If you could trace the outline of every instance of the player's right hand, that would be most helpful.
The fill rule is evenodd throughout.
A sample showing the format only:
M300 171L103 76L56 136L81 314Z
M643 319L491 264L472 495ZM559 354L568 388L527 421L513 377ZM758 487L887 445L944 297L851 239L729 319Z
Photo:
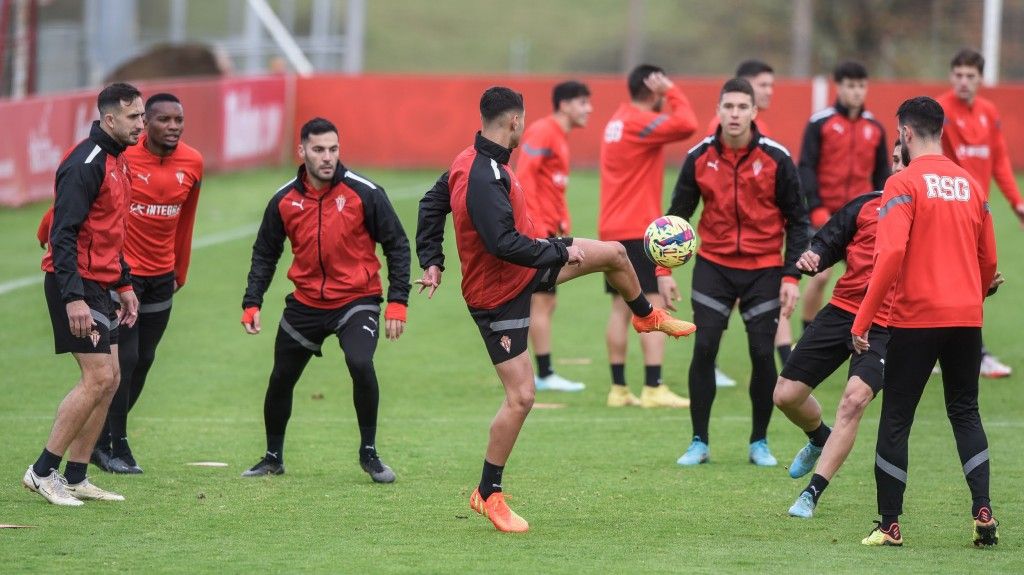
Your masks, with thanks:
M441 282L442 273L440 267L435 265L432 265L425 269L422 278L414 281L413 283L420 286L418 293L423 293L424 289L429 288L428 299L431 299Z
M246 333L254 335L259 334L261 330L260 315L260 308L255 306L251 306L244 309L242 316L241 321Z
M658 96L662 96L670 89L674 86L673 82L662 72L654 72L644 79L644 83L648 89Z
M576 245L567 246L567 258L566 265L578 265L582 264L585 258L585 254L583 249Z
M802 272L817 273L820 262L820 256L816 253L810 250L806 250L800 257L796 263L796 267Z
M870 346L868 340L864 335L860 335L852 334L852 343L854 350L858 355L870 349Z
M676 311L677 309L673 302L678 301L682 299L678 289L678 286L674 278L670 275L657 276L658 291L664 300L664 307L670 311Z
M81 338L87 337L92 330L95 324L91 311L89 307L84 300L74 300L66 304L66 310L69 321L69 327L73 336Z

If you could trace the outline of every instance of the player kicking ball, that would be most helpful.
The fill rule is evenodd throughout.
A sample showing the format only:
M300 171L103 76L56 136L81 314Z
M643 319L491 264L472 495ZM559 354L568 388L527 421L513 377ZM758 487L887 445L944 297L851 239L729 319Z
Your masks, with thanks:
M483 126L472 144L456 157L449 171L442 175L420 202L416 247L424 276L415 282L432 297L441 281L444 262L442 247L446 215L452 213L463 277L461 290L505 391L505 398L491 426L481 480L470 496L470 507L490 520L502 532L526 532L529 523L509 508L502 492L502 473L519 433L533 404L535 395L534 371L526 348L533 294L589 273L602 272L632 310L634 330L643 333L657 331L676 337L692 334L696 327L652 306L646 298L622 244L585 239L561 238L534 239L534 227L527 214L525 194L516 176L507 166L512 149L519 144L525 123L525 111L522 95L506 87L493 87L485 91L479 103Z
M873 192L856 197L838 210L812 238L809 249L801 255L796 267L803 273L812 276L845 259L846 271L834 287L832 300L820 311L804 333L782 371L774 391L774 402L787 417L807 434L809 441L797 454L789 468L791 478L802 477L814 469L816 473L788 511L792 517L810 518L823 492L852 449L863 412L882 387L884 363L888 332L883 320L891 303L891 297L885 301L869 332L871 347L869 353L853 354L848 333L867 287L873 260L875 234L882 192ZM834 429L824 424L820 405L811 392L850 358L848 381L838 408ZM897 140L892 153L892 172L897 173L904 168L909 159Z

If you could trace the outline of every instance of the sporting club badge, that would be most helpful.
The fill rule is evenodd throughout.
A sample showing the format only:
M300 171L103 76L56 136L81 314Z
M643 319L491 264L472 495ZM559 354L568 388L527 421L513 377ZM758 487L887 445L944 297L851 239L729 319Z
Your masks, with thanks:
M180 170L176 172L176 178L179 184L179 185L183 185L185 177L185 172L181 170Z
M511 340L508 335L503 335L499 341L499 343L506 353L511 353Z
M340 197L335 198L335 200L338 212L342 211L346 203L346 201L344 197Z
M100 338L100 333L94 329L90 331L89 336L90 339L94 348L97 348Z
M759 160L755 160L752 165L753 172L755 177L759 176L759 175L763 168L763 163Z

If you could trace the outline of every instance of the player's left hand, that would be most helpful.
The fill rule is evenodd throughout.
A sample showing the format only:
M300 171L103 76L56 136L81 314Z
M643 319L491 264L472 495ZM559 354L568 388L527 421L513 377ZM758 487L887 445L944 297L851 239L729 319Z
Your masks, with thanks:
M407 319L407 305L396 301L392 301L387 304L384 315L385 319L385 333L388 340L395 341L403 334Z
M130 328L134 326L138 318L139 303L136 295L133 289L118 293L120 300L120 324Z
M393 341L397 341L404 331L406 322L395 319L385 319L385 331L387 339Z
M658 290L664 301L664 307L670 311L676 311L676 306L671 302L679 301L682 299L675 279L670 275L657 277Z
M439 266L433 265L425 269L421 278L422 279L415 280L413 283L420 286L418 293L423 293L424 289L429 288L428 299L431 299L441 283L442 272Z
M857 354L860 354L871 349L867 338L861 335L852 334L852 343L854 350Z
M567 246L567 258L566 265L578 265L582 264L585 258L585 253L581 247L574 245Z
M180 288L181 290L182 285L178 283L179 282L175 279L173 283L173 292L171 293L177 293Z
M794 310L799 298L799 286L795 283L783 281L780 287L779 297L781 306L781 312L784 318L789 318Z
M819 266L821 260L819 255L811 250L804 251L796 263L796 267L801 271L810 273L812 272L816 274L819 270Z
M1024 203L1021 203L1014 206L1014 213L1018 218L1023 229L1024 227Z

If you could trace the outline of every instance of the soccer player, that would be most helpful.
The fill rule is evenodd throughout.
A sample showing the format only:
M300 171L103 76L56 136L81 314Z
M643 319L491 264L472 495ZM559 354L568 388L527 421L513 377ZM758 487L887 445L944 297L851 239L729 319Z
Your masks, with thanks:
M567 81L555 85L552 96L554 112L526 128L520 147L520 156L515 171L526 195L528 210L536 230L541 237L560 237L571 233L571 220L566 199L566 192L569 176L569 149L567 135L572 129L585 127L592 111L589 88L580 82ZM551 365L551 322L556 305L555 286L550 291L535 293L532 298L529 335L537 365L536 386L537 390L580 391L586 388L584 384L568 380L555 373Z
M805 129L798 166L802 189L806 197L812 228L819 229L841 208L856 197L882 188L889 173L888 154L884 127L864 106L868 89L868 72L860 62L846 61L836 66L833 75L837 97L832 106L812 115ZM831 268L823 268L810 278L805 289L802 316L805 330L822 307L825 292L831 273Z
M106 424L92 456L92 462L105 470L117 473L142 473L130 449L127 438L127 415L139 398L155 356L155 352L169 321L173 296L186 282L190 258L193 227L203 171L203 158L198 151L180 140L184 126L183 106L177 97L168 93L159 93L147 98L145 106L145 132L139 144L126 149L125 157L130 166L132 194L125 241L125 257L132 270L132 286L140 304L138 320L134 326L121 328L118 339L121 380L108 412Z
M143 106L140 92L131 85L116 82L101 90L97 100L101 120L93 122L89 136L69 151L56 170L54 210L47 251L43 258L44 291L52 324L56 354L72 352L81 372L80 379L59 405L50 437L37 461L24 472L23 485L55 505L80 506L84 500L125 500L121 495L101 489L90 482L86 474L88 462L119 381L118 325L132 326L138 318L138 304L130 279L130 270L124 258L123 246L131 192L129 167L123 153L126 147L136 143L143 129ZM58 471L65 454L68 459L63 477ZM114 289L120 294L120 305L109 294Z
M943 108L946 119L942 133L942 149L944 154L966 170L981 186L979 191L988 199L993 177L1018 218L1024 225L1024 201L1018 188L1006 148L1000 116L993 102L978 95L985 62L982 55L973 50L965 49L956 54L950 64L950 81L953 89L936 98ZM982 349L981 376L988 378L1003 378L1011 375L1012 369L990 353L983 344Z
M809 276L829 268L840 260L846 260L846 270L833 289L833 297L808 326L781 373L774 391L774 402L787 417L807 434L809 441L798 453L789 468L789 475L796 479L815 469L815 474L789 510L791 516L810 518L823 492L852 449L863 412L882 387L885 352L888 335L886 324L892 293L885 299L869 330L870 350L862 354L852 354L849 332L865 292L873 263L876 227L882 192L878 191L856 197L834 213L812 238L810 245L797 262L797 269ZM823 423L821 406L811 392L849 358L848 383L837 410L834 429ZM897 139L892 152L892 174L900 171L910 162L905 149Z
M946 408L973 503L975 545L995 545L998 536L989 498L989 446L977 408L984 297L996 273L995 235L984 191L971 175L942 154L941 135L944 117L940 104L929 97L916 97L903 102L897 112L899 136L912 161L906 169L888 179L881 199L873 269L866 294L851 328L853 348L860 354L871 350L867 330L890 290L895 290L889 319L890 337L887 348L883 397L874 466L880 523L862 542L866 545L903 545L898 522L907 480L909 435L915 412L936 359L941 365Z
M635 68L628 76L629 102L620 105L605 128L600 151L600 206L598 228L599 240L622 242L633 265L646 298L659 307L667 305L659 294L654 264L645 256L642 238L648 225L662 214L664 167L663 145L690 137L697 129L696 117L686 96L658 67L645 64ZM645 367L645 384L640 398L630 392L626 384L625 365L631 310L612 285L606 282L605 291L612 295L612 305L606 333L612 384L606 403L612 407L633 406L686 408L690 401L677 395L660 381L666 338L660 332L640 335Z
M532 294L589 273L603 272L634 314L633 325L637 332L661 331L675 337L692 334L695 325L671 317L662 309L653 307L644 294L622 244L569 237L534 239L534 227L527 213L525 194L515 174L507 166L511 151L520 143L525 123L525 111L522 95L506 87L487 88L480 100L482 130L476 134L474 144L466 148L421 200L417 236L417 251L424 274L417 282L431 297L440 284L444 263L442 246L446 215L452 213L463 277L462 294L479 329L489 355L505 391L505 399L492 423L480 483L470 496L470 507L490 519L498 531L525 532L529 524L507 506L502 489L502 475L508 458L535 398L534 372L526 351Z
M766 123L764 114L770 107L774 89L774 70L769 64L757 59L742 61L737 68L735 76L745 79L750 83L754 90L755 105L758 111L757 127L761 135L770 137L771 133ZM776 349L784 364L792 346L792 336L790 324L781 317L775 340ZM716 365L715 370L716 387L736 387L736 381L729 376ZM715 134L720 122L719 117L715 113L709 122L707 133L711 135Z
M286 427L291 414L294 387L312 356L321 356L321 345L330 334L337 335L353 384L353 398L360 435L359 461L362 468L377 483L392 483L396 477L391 468L382 462L375 447L379 391L373 360L380 331L379 319L383 293L376 247L380 243L388 265L388 287L384 331L389 340L397 340L404 332L409 288L410 247L402 226L382 187L348 169L339 161L339 140L337 128L325 118L312 118L301 127L298 154L302 161L296 177L275 192L268 205L253 248L247 288L242 303L242 324L247 334L257 335L261 330L261 307L287 238L294 257L288 276L296 288L287 296L274 347L274 364L265 398L264 413L267 447L264 457L241 476L245 477L284 474L283 451Z
M773 346L781 308L782 316L788 319L797 301L800 271L794 265L807 244L807 215L801 196L797 171L786 148L757 132L753 87L743 78L734 78L723 84L718 109L721 124L714 135L706 138L689 151L676 184L669 213L689 220L702 198L704 205L697 231L702 240L694 266L691 299L698 331L689 372L689 384L694 440L677 462L681 465L696 465L709 461L709 418L716 391L714 368L722 336L737 300L746 327L752 372L749 390L753 411L749 461L762 466L777 465L766 443L767 429L773 409L772 394L777 375ZM666 301L679 300L678 288L669 271L659 267L659 286ZM780 253L785 240L785 257Z

